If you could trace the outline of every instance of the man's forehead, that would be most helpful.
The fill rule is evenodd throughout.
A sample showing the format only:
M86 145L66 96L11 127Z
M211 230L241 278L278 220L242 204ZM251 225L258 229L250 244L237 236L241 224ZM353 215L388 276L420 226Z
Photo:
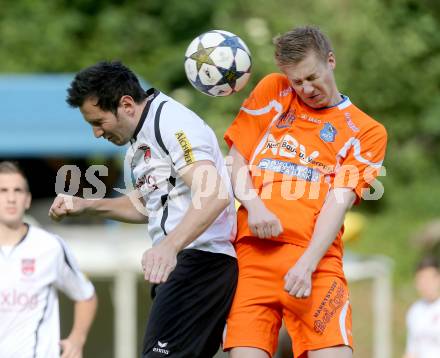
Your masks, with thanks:
M284 67L285 72L287 72L290 77L294 78L303 79L303 77L307 77L319 71L320 60L313 52L308 55L301 61L297 63L285 66Z
M81 107L81 108L94 109L99 109L98 102L98 98L94 97L87 97L84 101Z
M0 187L5 188L3 187L7 187L26 188L26 182L22 175L17 173L0 173Z
M101 108L97 105L98 99L95 97L92 97L85 99L83 104L80 108L80 110L84 116L92 116L102 112Z
M287 67L286 72L289 77L294 80L303 80L310 76L315 74L317 73L319 69L316 62L312 62L304 61L296 65Z
M422 276L431 275L437 275L439 274L439 270L436 267L432 266L428 266L419 270L416 274L416 275L419 274L419 276L424 275Z

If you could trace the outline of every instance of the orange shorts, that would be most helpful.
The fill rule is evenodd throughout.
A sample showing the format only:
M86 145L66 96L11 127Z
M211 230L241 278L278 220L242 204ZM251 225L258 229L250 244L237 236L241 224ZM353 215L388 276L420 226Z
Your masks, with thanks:
M295 358L299 358L307 351L342 345L352 346L351 319L351 310L347 285L343 272L341 258L325 255L312 277L312 292L310 297L299 299L289 295L284 289L284 276L304 251L304 247L269 240L253 238L243 238L236 243L239 268L239 276L237 290L227 322L224 350L236 347L254 347L267 351L271 356L277 351L278 333L283 319L292 339Z

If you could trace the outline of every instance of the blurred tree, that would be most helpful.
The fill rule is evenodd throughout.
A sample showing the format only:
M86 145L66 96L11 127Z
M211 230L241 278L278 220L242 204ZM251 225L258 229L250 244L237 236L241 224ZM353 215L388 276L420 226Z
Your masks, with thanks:
M350 96L354 103L385 125L389 132L389 147L386 165L394 181L405 183L437 175L440 162L440 4L432 0L382 0L356 1L342 0L309 2L285 0L275 0L269 5L265 0L225 0L218 2L207 0L194 0L187 2L176 0L44 0L0 0L0 72L75 72L82 67L103 59L120 59L155 86L172 94L196 110L212 124L220 137L234 116L241 102L255 83L268 72L277 70L272 61L272 37L294 26L304 24L318 24L333 40L338 62L336 73L341 91ZM253 73L250 84L240 93L227 98L210 98L193 90L186 80L183 69L183 56L187 45L196 35L213 28L225 29L236 33L246 41L253 55Z
M242 101L259 79L269 72L277 71L273 61L272 37L297 25L318 24L332 39L337 57L336 77L341 91L363 110L385 125L389 134L389 145L386 161L387 177L381 179L386 189L384 198L377 202L364 203L362 209L368 208L376 213L382 209L382 215L367 215L365 239L355 242L357 252L372 253L380 252L395 258L396 278L411 277L417 251L408 249L406 242L410 234L428 220L438 215L440 152L440 3L436 0L320 0L311 1L291 0L224 0L220 1L200 0L0 0L0 72L73 72L104 59L120 59L150 83L191 107L212 125L220 139L235 115ZM253 72L250 82L242 92L225 98L211 98L194 90L185 78L183 60L186 47L194 37L203 32L215 28L228 30L242 37L252 52ZM400 337L402 347L404 337Z

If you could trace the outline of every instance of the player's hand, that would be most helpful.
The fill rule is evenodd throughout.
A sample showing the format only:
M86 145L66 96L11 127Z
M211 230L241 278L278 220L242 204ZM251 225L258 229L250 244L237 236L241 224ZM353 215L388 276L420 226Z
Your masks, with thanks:
M266 208L266 207L262 201L258 201L249 207L248 212L248 224L251 231L256 237L263 238L278 237L282 233L283 229L280 221L278 217Z
M287 273L284 277L285 284L283 289L288 292L292 296L299 298L306 298L310 296L312 288L312 276L313 270L309 264L300 258L295 264Z
M141 262L145 280L157 284L165 282L168 278L171 272L175 269L177 262L177 249L165 240L152 248L144 252Z
M49 216L55 221L60 221L66 216L71 216L80 215L86 208L87 200L79 197L62 194L58 194L51 206L49 210Z
M61 358L82 358L83 356L82 351L85 341L79 339L72 336L69 336L69 337L65 339L60 341L61 350L62 350Z

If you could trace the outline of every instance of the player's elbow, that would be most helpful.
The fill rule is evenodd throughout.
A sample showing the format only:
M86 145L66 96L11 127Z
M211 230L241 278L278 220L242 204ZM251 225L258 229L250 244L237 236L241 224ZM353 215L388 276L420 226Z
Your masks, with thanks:
M228 196L228 198L219 198L219 202L218 204L220 212L221 212L227 208L231 202L231 200Z

